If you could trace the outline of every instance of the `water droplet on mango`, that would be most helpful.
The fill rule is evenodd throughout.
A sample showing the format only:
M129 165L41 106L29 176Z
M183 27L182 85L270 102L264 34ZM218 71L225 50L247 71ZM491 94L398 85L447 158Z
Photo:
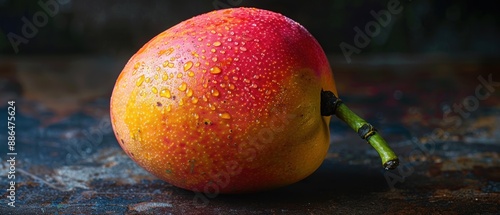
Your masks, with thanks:
M211 92L212 95L216 97L219 96L219 91L216 89L212 89Z
M231 119L231 115L229 113L225 112L223 113L219 113L219 117L223 119Z
M142 75L137 79L136 86L141 86L144 81L144 75Z
M184 71L187 71L192 68L193 64L193 62L191 61L189 61L185 63L184 66Z
M164 54L167 56L171 54L174 50L173 48L170 48L166 50Z
M189 97L193 96L193 90L191 89L187 89L186 92L186 96Z
M221 69L219 67L215 66L211 68L210 69L210 73L214 74L218 74L221 73Z
M209 102L208 106L211 110L215 110L217 108L215 106L210 103Z
M180 86L177 88L181 91L186 91L187 87L187 84L184 82L182 82Z
M141 63L140 62L136 62L138 63L135 63L133 68L136 69L138 69L140 67Z
M160 96L163 97L167 98L171 98L171 94L170 90L166 89L162 89L160 92Z

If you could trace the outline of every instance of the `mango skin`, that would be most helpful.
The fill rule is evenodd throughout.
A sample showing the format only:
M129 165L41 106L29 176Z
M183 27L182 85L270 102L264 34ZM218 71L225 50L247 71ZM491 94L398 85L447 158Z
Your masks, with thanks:
M159 178L184 189L209 193L232 193L253 192L285 186L296 182L313 173L325 158L329 145L329 117L320 116L320 89L333 91L337 95L330 66L320 45L306 29L294 21L280 14L256 8L235 8L215 11L197 16L182 22L161 33L148 42L130 59L117 79L111 98L111 119L116 138L127 155L142 167Z

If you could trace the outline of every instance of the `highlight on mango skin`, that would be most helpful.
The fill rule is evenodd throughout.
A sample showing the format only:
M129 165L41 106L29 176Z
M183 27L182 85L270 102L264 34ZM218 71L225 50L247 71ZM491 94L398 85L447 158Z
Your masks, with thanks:
M254 8L236 8L215 11L197 16L180 23L161 33L148 42L128 61L116 82L111 99L111 115L113 128L119 144L127 154L142 167L156 176L174 185L188 190L201 191L214 184L221 193L255 192L293 184L311 174L321 165L330 144L328 127L331 116L322 114L322 91L329 91L338 96L330 66L320 45L306 29L294 21L278 13Z

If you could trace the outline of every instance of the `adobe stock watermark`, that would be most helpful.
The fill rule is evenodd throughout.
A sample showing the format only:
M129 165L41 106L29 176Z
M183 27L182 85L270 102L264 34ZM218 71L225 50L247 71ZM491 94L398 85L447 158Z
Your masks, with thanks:
M446 140L447 136L443 127L455 129L462 125L463 121L469 117L471 113L477 111L480 105L480 101L483 101L491 97L492 93L494 93L497 87L500 87L500 82L493 81L492 74L489 74L486 78L480 75L476 79L480 82L476 87L473 95L463 98L460 103L454 103L452 111L450 107L444 111L440 129L436 128L428 135L424 139L428 140L425 144L421 142L419 138L415 137L411 137L411 142L417 146L414 150L411 151L408 157L408 162L400 162L405 163L397 168L398 174L388 171L384 172L384 176L389 187L393 189L396 184L404 182L406 177L408 177L414 173L414 166L420 165L423 161L414 158L423 158L431 155L434 153L436 144L445 140Z
M360 54L362 49L367 47L370 43L372 38L378 36L381 32L381 28L385 28L390 24L393 19L393 17L401 13L404 8L401 4L399 0L390 0L387 4L387 10L381 10L377 12L371 9L370 13L374 19L374 20L367 22L364 27L364 31L357 26L353 28L356 34L353 39L354 46L346 42L341 42L339 46L347 62L351 64L351 55L355 53L356 54Z
M257 154L264 144L268 144L272 142L276 136L276 134L284 131L286 126L290 124L291 120L297 117L295 114L288 114L284 111L280 111L281 114L273 116L270 122L269 126L261 128L255 135L248 137L247 141L238 145L238 153L244 157L240 160L240 164L238 161L231 161L225 164L226 169L210 176L212 180L204 186L204 190L201 191L195 190L195 195L193 199L193 203L197 208L205 207L209 204L209 200L217 197L220 193L220 189L224 188L231 182L231 178L241 173L243 162L252 162L257 156Z
M445 110L443 117L442 126L452 126L456 128L460 126L464 120L461 120L470 117L470 113L476 111L479 107L479 102L488 99L495 90L495 88L500 86L500 82L494 82L491 74L489 74L487 79L482 76L478 76L477 79L480 83L475 89L474 95L470 96L464 98L461 103L453 103L453 111L454 115L452 114L452 110L449 108Z
M235 7L239 6L243 1L244 0L226 0L225 2L222 0L214 0L212 3L213 7L218 10L219 9L224 9L228 8Z
M98 125L82 131L84 137L83 139L77 138L72 138L65 143L65 148L68 153L66 156L66 163L70 164L81 160L90 154L92 149L98 147L103 141L104 135L111 133L112 129L111 122L109 117L105 117L100 120Z
M29 43L29 39L33 39L38 33L40 28L45 27L49 21L49 17L54 17L59 13L61 4L65 4L69 2L69 0L39 0L38 3L40 10L34 13L31 20L24 16L21 19L22 23L20 35L12 32L7 33L7 37L16 55L19 51L19 47L21 44L25 44Z

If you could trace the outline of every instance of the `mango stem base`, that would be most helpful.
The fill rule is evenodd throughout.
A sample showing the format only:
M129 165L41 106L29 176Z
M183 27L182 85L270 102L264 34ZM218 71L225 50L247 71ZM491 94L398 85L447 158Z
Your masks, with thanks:
M321 114L324 116L336 115L340 119L350 126L353 130L357 132L361 138L366 140L378 153L381 159L383 167L387 170L391 169L395 169L399 164L399 160L397 156L373 126L357 115L353 112L338 98L330 91L325 91L321 90Z

